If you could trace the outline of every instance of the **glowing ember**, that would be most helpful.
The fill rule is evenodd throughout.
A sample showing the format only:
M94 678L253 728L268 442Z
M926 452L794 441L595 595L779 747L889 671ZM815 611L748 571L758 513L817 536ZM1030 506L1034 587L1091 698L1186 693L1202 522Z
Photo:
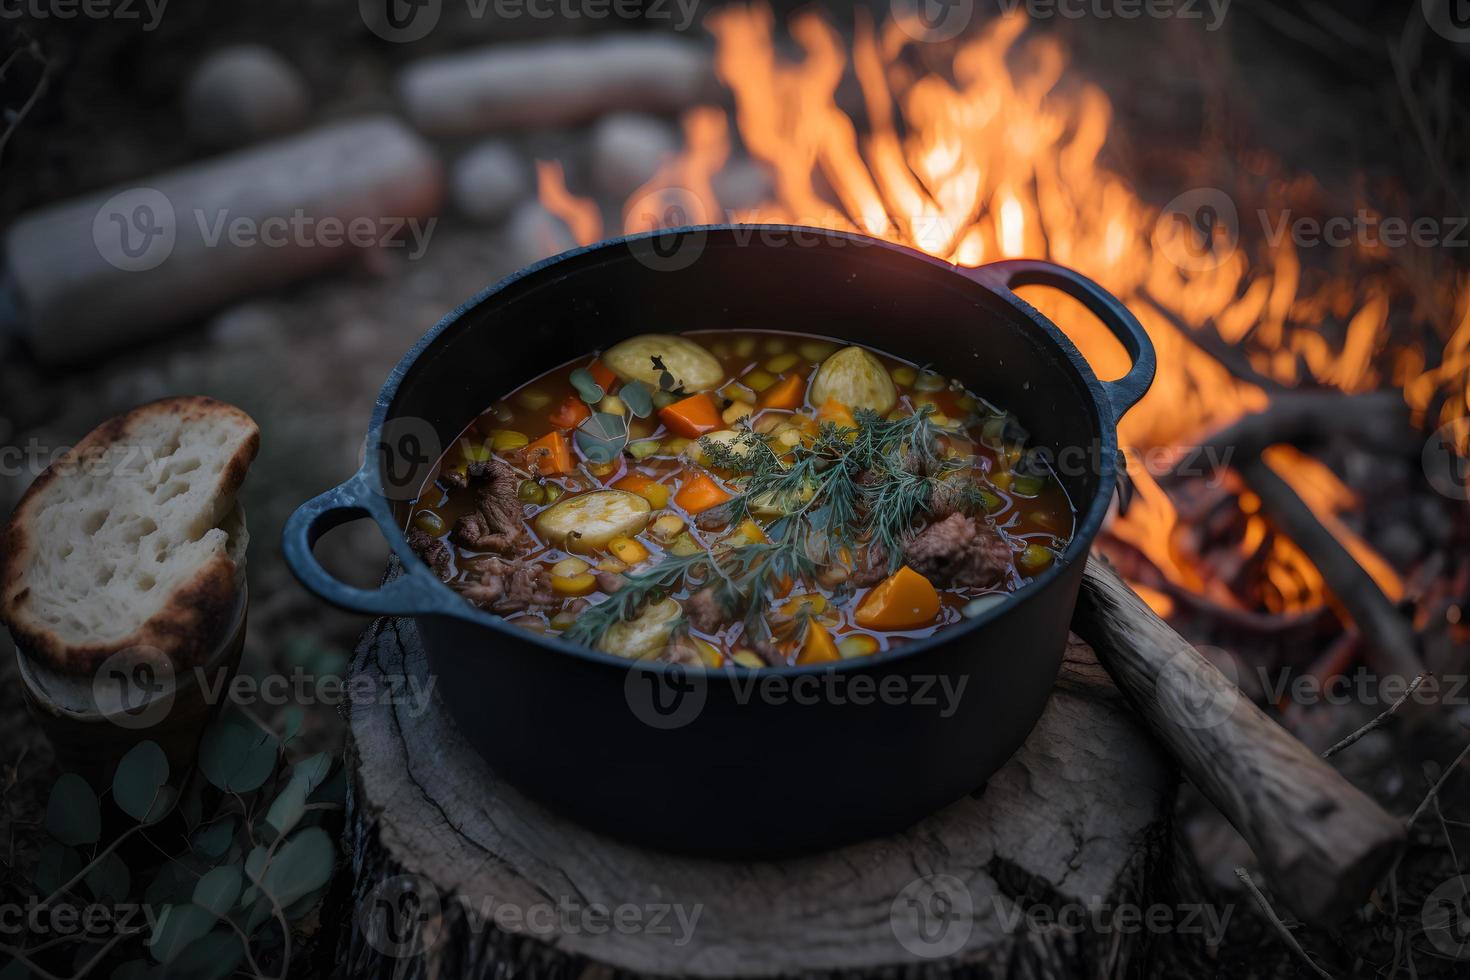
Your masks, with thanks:
M1212 188L1188 193L1162 212L1099 161L1110 128L1111 106L1102 90L1067 78L1065 53L1051 36L1022 37L1027 19L1019 13L994 20L983 33L950 49L946 64L930 71L937 45L915 53L913 37L892 24L877 30L860 16L850 59L864 101L865 128L838 107L837 90L850 61L843 38L817 14L797 17L789 28L804 57L789 61L777 55L769 9L731 7L714 13L706 23L718 42L716 68L735 99L734 125L744 148L771 171L775 197L751 212L722 212L710 183L729 155L729 123L721 109L700 108L685 118L686 151L633 196L623 216L624 232L711 222L790 222L857 231L911 245L966 267L1006 257L1039 256L1076 268L1122 298L1146 325L1158 349L1159 375L1150 393L1120 427L1137 493L1133 508L1111 526L1112 537L1140 551L1170 583L1227 604L1239 603L1200 569L1181 538L1175 506L1144 465L1268 402L1265 390L1237 376L1249 372L1285 387L1309 382L1355 392L1397 382L1421 418L1447 388L1455 393L1439 411L1444 422L1470 415L1470 279L1458 298L1458 319L1437 368L1412 351L1389 356L1389 288L1378 274L1307 281L1288 235L1256 257L1238 244L1231 199ZM1281 472L1392 597L1403 591L1393 570L1335 518L1352 494L1327 468L1297 456ZM1074 301L1049 289L1030 289L1025 297L1065 329L1104 378L1123 374L1127 360L1115 339ZM1323 601L1322 579L1291 541L1273 535L1263 564L1276 611L1300 610ZM559 171L542 170L542 199L586 243L602 237L603 229L562 187ZM1237 351L1248 371L1231 372L1197 343L1204 334ZM1242 547L1252 551L1268 537L1263 517L1247 513ZM1165 610L1168 596L1148 589L1156 608ZM1341 331L1322 328L1327 321L1347 323Z

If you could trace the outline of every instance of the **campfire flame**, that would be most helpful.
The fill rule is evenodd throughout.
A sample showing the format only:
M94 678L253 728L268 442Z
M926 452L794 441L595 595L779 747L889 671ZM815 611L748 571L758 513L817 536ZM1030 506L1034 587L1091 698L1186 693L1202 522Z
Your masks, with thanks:
M701 107L684 117L685 149L631 196L622 216L624 233L711 222L790 222L858 232L913 246L964 267L1020 256L1044 257L1079 270L1121 298L1143 322L1158 350L1159 373L1152 390L1119 427L1136 493L1131 509L1110 524L1110 537L1142 554L1168 584L1238 608L1242 602L1203 570L1180 533L1180 513L1154 475L1184 446L1268 402L1268 387L1323 386L1356 393L1395 383L1422 422L1432 410L1446 423L1470 414L1470 279L1459 290L1456 325L1433 368L1411 347L1392 349L1389 286L1380 274L1323 278L1306 273L1289 237L1252 255L1227 222L1205 227L1149 203L1101 159L1111 125L1112 105L1101 89L1068 76L1065 52L1052 36L1026 36L1023 14L1000 16L973 38L947 46L920 44L898 23L875 26L860 16L849 58L867 126L860 128L838 100L850 53L841 35L818 14L799 15L788 27L802 57L778 55L770 10L758 6L723 8L705 21L717 41L716 72L734 96L734 125L745 150L770 170L773 197L756 209L724 212L712 188L730 153L730 121L719 108ZM1396 572L1335 516L1356 503L1352 492L1325 466L1278 446L1269 460L1394 599L1404 591ZM1270 612L1315 609L1326 599L1322 577L1290 540L1270 533L1249 493L1242 493L1243 549L1253 552L1268 540L1263 566ZM1050 289L1031 288L1025 298L1066 331L1104 379L1124 374L1128 360L1119 343L1076 302ZM589 204L568 194L557 170L542 168L542 201L585 244L604 236L600 221L589 220ZM1238 354L1247 372L1229 369L1199 343L1207 334ZM1164 591L1140 589L1162 613L1171 605ZM1270 193L1285 200L1298 188L1276 179Z

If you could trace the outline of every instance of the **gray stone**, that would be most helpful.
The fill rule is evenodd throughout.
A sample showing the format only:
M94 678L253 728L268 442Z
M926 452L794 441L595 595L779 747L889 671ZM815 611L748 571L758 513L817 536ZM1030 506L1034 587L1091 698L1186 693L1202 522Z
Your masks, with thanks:
M405 67L398 80L398 92L411 123L432 136L465 136L510 127L549 127L580 123L615 109L627 111L676 112L706 100L714 86L710 55L703 45L677 37L650 35L613 35L591 40L563 40L499 46L428 58Z
M309 93L302 75L277 53L260 45L239 45L213 51L197 65L185 85L184 109L187 127L193 137L213 147L236 147L293 130L305 122L309 111Z
M460 212L479 221L490 222L502 219L519 204L534 196L529 168L518 151L503 141L493 140L480 143L466 153L455 163L451 179L451 193L454 204Z
M518 265L525 266L575 247L577 243L566 224L536 201L528 201L516 209L509 223L507 231L511 251Z
M593 169L599 190L615 202L622 202L654 176L662 164L680 152L680 141L674 128L665 120L652 116L634 113L614 113L599 120L592 133L592 149Z

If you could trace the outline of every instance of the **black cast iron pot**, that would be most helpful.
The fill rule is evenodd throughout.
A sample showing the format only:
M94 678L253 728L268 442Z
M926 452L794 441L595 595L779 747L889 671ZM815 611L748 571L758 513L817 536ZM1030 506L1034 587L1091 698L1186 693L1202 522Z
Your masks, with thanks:
M661 847L710 853L772 853L826 846L901 828L979 787L1021 745L1045 706L1059 667L1086 557L1115 488L1116 421L1148 389L1156 366L1151 343L1136 319L1102 288L1072 271L1041 261L1011 261L965 270L907 248L839 232L783 226L691 228L613 241L550 258L484 291L430 330L392 372L378 398L368 431L369 460L352 479L299 507L285 528L285 556L298 578L322 599L352 611L415 618L441 695L466 736L501 774L540 800L598 829ZM766 671L689 671L669 664L638 664L522 630L468 604L435 577L409 550L394 505L419 489L437 453L493 400L552 367L642 332L747 328L796 331L865 344L938 369L1021 417L1034 445L1049 447L1078 514L1078 529L1062 560L1032 583L979 616L891 653L829 665ZM1059 287L1085 304L1123 342L1134 363L1122 380L1100 383L1068 338L1010 290L1029 283ZM376 591L351 587L331 577L312 556L313 544L327 529L364 516L375 520L406 572Z

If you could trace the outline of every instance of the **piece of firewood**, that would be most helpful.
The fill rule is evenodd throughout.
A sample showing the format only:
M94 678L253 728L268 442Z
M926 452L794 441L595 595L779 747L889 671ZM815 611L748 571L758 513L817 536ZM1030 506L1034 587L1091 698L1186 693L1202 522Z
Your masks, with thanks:
M1245 837L1269 875L1273 890L1305 919L1334 923L1363 903L1388 869L1405 838L1405 827L1246 699L1238 688L1157 615L1104 563L1091 558L1086 569L1073 625L1140 715L1178 761L1187 776Z

